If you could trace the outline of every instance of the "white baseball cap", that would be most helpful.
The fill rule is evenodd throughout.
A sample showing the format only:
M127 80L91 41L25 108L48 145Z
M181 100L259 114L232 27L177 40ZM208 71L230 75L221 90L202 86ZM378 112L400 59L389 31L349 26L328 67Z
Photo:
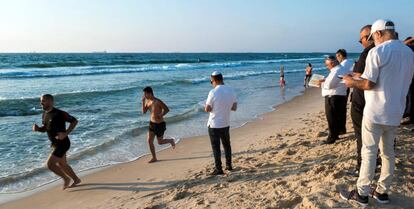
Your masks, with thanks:
M210 75L213 76L221 75L221 72L217 71L215 71Z
M378 19L380 20L376 20L372 25L370 34L367 40L371 40L372 39L372 35L377 31L388 30L395 30L394 24L391 20L385 19Z

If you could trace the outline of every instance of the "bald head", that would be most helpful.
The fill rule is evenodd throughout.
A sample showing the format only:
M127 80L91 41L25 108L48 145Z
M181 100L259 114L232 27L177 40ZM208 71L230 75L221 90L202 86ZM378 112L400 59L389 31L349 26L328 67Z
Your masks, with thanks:
M46 111L51 111L49 110L53 109L54 101L54 99L52 95L48 94L45 94L41 96L40 101L42 108L42 109Z

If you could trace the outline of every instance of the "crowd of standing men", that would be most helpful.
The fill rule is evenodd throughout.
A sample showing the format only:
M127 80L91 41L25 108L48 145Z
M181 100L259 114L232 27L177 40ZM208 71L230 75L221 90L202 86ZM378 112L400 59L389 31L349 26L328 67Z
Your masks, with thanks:
M388 195L392 181L395 164L394 144L396 139L396 132L399 125L413 122L413 96L414 54L413 37L407 38L404 42L399 40L393 21L381 19L370 25L363 26L360 32L360 42L364 48L357 62L353 63L346 58L347 54L345 50L341 49L337 51L336 56L330 56L326 58L325 63L330 72L326 78L320 81L322 95L325 99L325 112L328 123L329 135L324 144L334 144L341 134L345 134L346 109L350 87L353 89L351 100L351 116L357 144L357 162L356 173L358 177L356 189L349 191L345 190L340 192L340 196L344 199L356 202L363 206L368 205L370 195L380 203L389 203ZM371 184L374 178L377 164L381 164L381 172L375 188L371 190ZM401 120L404 116L408 117L405 122ZM381 161L377 161L378 151Z

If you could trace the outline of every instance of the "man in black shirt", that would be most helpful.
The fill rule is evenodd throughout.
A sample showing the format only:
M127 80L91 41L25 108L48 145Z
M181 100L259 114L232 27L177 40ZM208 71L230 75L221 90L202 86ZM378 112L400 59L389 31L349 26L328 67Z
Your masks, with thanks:
M81 182L79 178L74 172L70 165L68 165L66 158L66 153L70 147L70 141L68 136L76 126L78 122L76 118L73 117L67 113L54 107L54 100L53 96L49 94L46 94L41 97L41 104L44 111L42 117L42 121L43 125L40 127L36 124L33 125L33 131L38 132L47 132L53 150L47 161L47 165L49 169L57 175L61 177L64 181L63 189L75 186ZM70 122L70 126L66 130L66 122ZM72 186L69 186L70 182L70 177L73 181Z
M403 125L414 124L414 78L413 76L412 82L409 88L409 90L406 101L406 108L404 114L404 118L406 118L407 119L400 124ZM414 37L408 37L408 38L404 40L404 42L414 53Z
M359 172L360 167L361 163L361 150L362 146L361 127L363 115L363 111L365 104L364 91L354 87L351 99L351 116L353 124L356 139L357 143L357 165L356 172ZM364 49L360 56L358 60L355 64L353 69L354 77L360 77L364 71L366 58L370 50L375 47L373 41L368 41L367 39L370 34L371 29L371 25L365 25L360 31L360 38L359 42L363 45Z

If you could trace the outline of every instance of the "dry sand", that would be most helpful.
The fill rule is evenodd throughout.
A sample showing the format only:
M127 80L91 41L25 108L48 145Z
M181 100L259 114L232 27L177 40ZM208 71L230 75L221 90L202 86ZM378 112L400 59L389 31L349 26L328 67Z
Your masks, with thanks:
M251 123L231 131L235 170L222 176L212 177L208 176L213 167L210 144L207 136L184 139L175 150L166 150L159 153L160 163L147 164L148 157L129 163L121 164L87 176L83 178L83 185L64 191L57 187L20 200L1 205L0 208L351 208L358 207L340 199L338 193L339 189L353 188L357 179L348 172L354 171L356 144L354 140L352 125L349 117L347 125L348 133L333 145L319 145L327 136L327 125L323 110L323 102L318 89L310 89L303 95L277 107L276 110ZM390 204L381 205L370 199L370 208L414 208L414 165L413 126L404 126L399 129L396 148L396 170Z

